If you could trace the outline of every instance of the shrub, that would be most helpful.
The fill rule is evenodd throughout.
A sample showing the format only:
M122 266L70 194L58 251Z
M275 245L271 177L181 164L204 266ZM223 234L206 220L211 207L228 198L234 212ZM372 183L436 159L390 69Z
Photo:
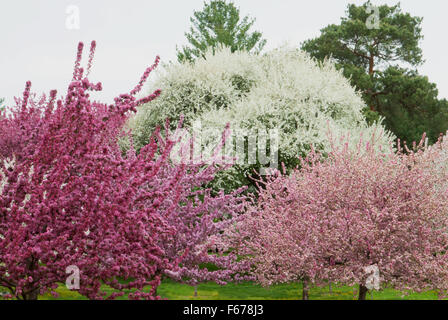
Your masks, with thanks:
M163 74L159 76L154 85L164 90L159 99L149 108L143 107L131 122L138 147L144 145L153 129L167 118L176 119L184 114L186 126L191 128L196 121L200 122L203 129L212 128L222 130L228 122L235 135L240 130L247 130L250 135L256 136L273 129L277 129L279 134L278 155L278 163L284 162L289 169L297 165L297 156L307 154L311 145L324 152L330 151L328 132L333 132L336 136L351 132L350 144L354 147L360 136L369 137L375 132L374 145L385 146L394 138L378 123L368 126L361 111L365 106L360 96L350 85L347 79L328 62L318 64L306 54L295 49L285 47L271 51L264 55L252 55L246 52L231 53L229 49L222 49L214 55L210 53L203 59L199 59L193 64L188 63L168 65ZM260 172L261 162L259 157L255 164L240 163L220 178L216 185L230 189L251 183L246 178L252 174L253 168ZM275 151L274 142L270 147Z

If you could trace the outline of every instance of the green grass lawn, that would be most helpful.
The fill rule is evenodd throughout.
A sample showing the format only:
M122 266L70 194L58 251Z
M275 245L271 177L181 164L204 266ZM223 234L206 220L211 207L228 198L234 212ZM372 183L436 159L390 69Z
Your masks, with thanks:
M209 283L198 285L198 296L194 298L194 290L192 287L174 282L175 281L167 280L158 288L158 294L164 298L172 300L294 300L301 299L301 284L286 284L276 285L269 288L264 288L260 286L249 282L238 284L229 284L224 286L220 286L214 283ZM333 285L333 293L330 295L328 287L313 287L310 291L310 300L352 300L358 298L354 293L354 287L340 286ZM372 296L368 294L367 299L382 300L436 300L438 295L434 292L414 293L404 296L400 292L390 289L385 289L381 291L375 291ZM60 294L59 298L54 298L49 294L39 297L39 299L48 300L58 299L71 300L76 300L87 299L74 291L68 290L63 284L56 290ZM105 287L105 291L112 292L112 289ZM126 299L124 296L120 299Z

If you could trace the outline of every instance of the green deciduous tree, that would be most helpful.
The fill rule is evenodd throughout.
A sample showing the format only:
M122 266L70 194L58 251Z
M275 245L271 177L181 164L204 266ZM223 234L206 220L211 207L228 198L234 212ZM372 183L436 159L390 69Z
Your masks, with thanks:
M202 11L195 11L193 16L190 20L192 24L190 32L185 34L190 46L183 46L181 50L178 49L177 54L178 60L182 61L186 60L191 61L199 57L203 57L209 48L215 49L218 45L231 47L232 52L239 50L245 50L257 53L261 51L266 44L266 40L262 39L262 35L259 31L251 32L250 30L256 20L247 16L240 18L240 9L235 6L232 2L227 2L223 0L213 0L208 3L204 3L204 7Z
M411 141L420 139L423 132L427 132L430 142L435 142L440 132L444 131L448 126L448 119L446 115L448 104L447 100L438 100L438 94L436 86L428 81L427 77L419 75L415 69L423 63L422 52L418 42L423 38L421 25L422 19L403 12L399 4L392 6L384 5L373 8L369 1L359 6L352 4L348 5L346 16L341 19L341 23L329 25L322 29L319 37L304 42L301 48L320 60L331 55L338 67L342 69L345 76L350 78L352 83L362 94L364 99L369 107L365 112L367 119L375 119L379 114L386 118L385 125L402 140ZM377 25L373 26L371 22L377 20ZM436 125L432 122L434 118L438 119Z

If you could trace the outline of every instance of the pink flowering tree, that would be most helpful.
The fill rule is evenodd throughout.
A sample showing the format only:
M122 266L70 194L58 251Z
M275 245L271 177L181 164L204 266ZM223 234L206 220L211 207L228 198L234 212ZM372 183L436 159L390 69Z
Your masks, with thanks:
M195 287L195 296L197 292L197 285L202 282L213 281L219 284L223 285L230 281L252 280L252 276L248 274L249 266L246 261L239 261L238 256L230 250L219 250L213 242L215 238L229 227L239 215L245 211L246 203L246 198L243 193L246 186L227 193L222 190L213 189L210 184L218 173L231 167L235 159L230 158L222 154L226 139L230 131L228 125L222 134L222 138L217 141L216 147L212 155L206 157L194 155L193 148L195 137L191 137L182 126L182 117L176 131L171 133L168 119L163 134L168 136L175 141L175 146L170 155L171 161L164 164L160 169L157 176L148 182L147 188L159 189L166 179L177 174L179 178L177 184L164 195L163 200L157 203L158 209L168 225L176 230L176 234L163 237L160 244L164 251L165 257L170 261L177 261L180 254L184 257L176 270L165 270L163 274L165 278L169 278ZM158 131L153 135L163 146L166 138L162 137L162 132ZM131 155L134 153L133 148L132 137L129 134Z
M39 99L37 99L35 94L26 93L32 97L28 99L28 106L23 107L20 99L16 99L16 105L20 108L8 116L6 114L7 110L4 108L0 110L0 159L10 158L14 155L20 161L21 157L20 150L24 149L24 144L27 139L29 139L29 132L34 131L40 122L41 114L46 104L46 96L44 95Z
M266 187L260 190L260 200L253 205L252 214L243 216L237 226L228 232L225 240L251 259L258 280L264 284L308 279L318 282L323 279L349 285L359 284L359 299L365 299L371 274L366 269L373 267L379 270L379 281L383 287L388 286L402 291L413 290L418 292L431 289L443 292L448 288L448 257L446 253L448 244L447 188L443 186L447 174L435 174L430 164L438 161L438 153L434 147L430 154L422 150L395 153L376 150L368 144L360 142L357 150L351 152L348 147L336 148L324 159L313 150L306 159L301 159L301 167L288 176L281 175L267 182Z
M229 281L238 281L251 278L247 274L248 266L245 261L239 262L236 254L230 251L217 251L215 246L211 244L210 239L218 235L232 224L235 216L244 211L245 205L245 198L242 193L246 188L241 188L226 195L222 190L217 192L208 187L213 180L217 172L224 170L230 166L229 162L223 163L218 151L211 159L181 159L184 166L185 174L181 175L175 188L169 190L169 194L160 205L161 212L168 224L177 230L175 236L167 235L160 244L169 260L176 260L180 253L185 253L179 268L174 272L169 271L164 274L173 279L196 287L200 282L213 281L219 284L225 284ZM164 180L173 175L176 167L170 166L165 166L157 177L151 181L151 186L155 188L162 184ZM168 210L174 205L175 210ZM166 132L170 126L167 124Z
M66 281L68 268L74 266L80 270L80 284L79 293L93 299L113 298L129 293L129 298L157 298L156 289L165 273L182 278L190 269L189 278L194 279L194 261L204 261L207 256L202 252L191 256L192 249L199 251L199 244L208 234L219 230L219 222L214 226L211 221L219 220L217 209L231 216L240 205L231 196L219 195L215 203L207 191L197 192L200 202L195 199L192 190L211 178L212 171L200 171L183 163L175 164L169 159L177 140L166 134L162 140L158 131L137 154L132 148L124 155L117 142L129 114L142 104L148 103L160 94L158 90L146 97L136 98L144 83L159 61L146 70L137 86L127 94L122 94L110 105L90 101L89 91L101 89L101 83L93 84L87 79L96 45L92 42L86 74L80 66L83 44L79 44L73 79L64 98L57 99L55 90L35 103L30 93L31 83L28 82L22 99L17 99L17 107L0 118L0 230L0 285L10 290L10 297L22 299L37 299L38 295L49 291L56 295L55 288ZM180 222L173 219L180 205L188 215L194 235L186 236ZM101 288L106 284L115 290L109 295ZM175 249L167 245L168 240L178 245ZM223 260L221 267L226 268L230 263ZM191 241L196 238L195 246L183 241ZM148 286L152 287L149 293L143 289ZM205 218L195 220L195 214Z
M320 284L325 276L327 262L321 253L322 249L316 226L316 217L312 212L302 209L302 200L300 190L294 179L284 174L278 172L264 180L256 181L259 188L258 198L252 200L252 205L248 207L246 214L238 218L236 223L229 228L216 241L224 248L233 248L251 267L251 273L257 281L264 286L269 286L276 283L297 282L302 282L302 300L308 300L310 283Z

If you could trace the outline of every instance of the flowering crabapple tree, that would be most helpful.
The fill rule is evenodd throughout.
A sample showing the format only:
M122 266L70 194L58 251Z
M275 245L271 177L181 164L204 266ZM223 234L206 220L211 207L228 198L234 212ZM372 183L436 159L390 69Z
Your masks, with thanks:
M217 192L208 186L217 173L228 168L232 165L232 159L223 158L221 151L229 132L229 127L224 131L215 151L209 158L193 157L189 149L194 143L194 137L181 144L181 140L185 140L185 132L181 127L182 119L173 135L170 132L170 125L167 119L164 132L176 141L176 147L171 153L171 160L175 163L179 163L183 171L179 175L178 167L170 164L162 165L157 176L147 183L153 189L157 189L170 177L177 174L179 178L178 183L170 190L164 200L157 204L158 209L168 225L172 226L176 231L175 235L169 234L163 236L160 245L163 249L165 257L170 261L177 261L181 252L184 256L176 271L166 270L165 276L196 287L200 282L213 281L219 284L225 284L229 281L239 281L253 278L248 274L249 267L246 261L238 261L238 257L230 251L224 252L218 250L209 240L228 228L233 222L233 218L245 210L246 199L243 195L244 187L227 194L222 190ZM157 130L154 136L163 144L165 139ZM131 151L133 146L131 142Z
M338 147L334 145L326 160L322 160L322 155L314 150L305 158L301 158L301 167L288 176L281 175L267 183L265 189L260 191L261 201L255 204L252 215L244 215L233 230L227 232L228 239L222 239L235 247L239 244L239 252L246 253L252 260L259 282L267 284L307 278L314 280L324 279L347 285L359 284L359 299L365 299L367 291L366 282L369 275L365 270L370 266L378 267L382 287L388 286L404 292L411 290L419 292L431 289L445 292L448 287L448 258L446 254L448 243L447 189L443 185L447 178L446 174L435 174L430 164L438 161L438 153L434 147L427 155L423 149L393 152L378 151L369 144L360 141L356 150L351 150L347 144Z
M225 234L221 238L223 247L233 247L252 267L252 272L256 280L264 286L268 286L277 283L302 281L302 300L308 300L309 282L319 282L324 276L326 261L318 254L322 246L316 233L315 218L311 212L300 209L301 203L300 193L294 180L289 178L284 169L283 174L277 172L263 180L256 180L259 187L258 200L253 201L246 214L240 217L234 226L226 230Z
M124 155L118 144L119 136L123 134L123 125L138 106L150 102L160 94L159 89L144 98L136 98L148 76L158 63L159 59L145 71L137 86L127 94L122 94L110 105L90 101L88 92L101 90L101 83L93 84L87 79L95 50L95 42L92 42L86 74L80 66L83 44L79 44L73 77L65 97L57 100L55 90L35 103L30 92L32 83L28 82L22 99L16 99L17 107L2 115L0 122L0 233L0 285L10 291L9 297L21 299L37 299L38 295L49 291L56 296L57 283L65 282L69 265L80 269L80 284L79 293L91 299L112 299L126 294L133 299L157 299L156 290L164 274L185 274L188 261L192 261L189 244L169 251L165 241L174 237L186 237L172 219L182 200L185 212L193 212L214 220L218 215L211 210L222 207L229 215L240 205L229 196L221 195L215 201L209 196L203 207L185 194L189 183L211 179L212 171L201 172L184 164L174 164L169 157L177 141L167 134L161 139L158 130L138 154L132 148ZM217 229L208 223L201 223L201 230L193 229L195 234L189 238L200 239L206 236L202 229L213 232ZM115 289L110 295L102 290L103 283ZM150 292L143 290L147 286L151 287ZM190 221L198 223L190 214ZM181 265L183 258L190 258Z
M159 92L139 100L134 97L153 68L148 69L134 90L115 99L115 104L110 106L89 101L89 90L101 90L101 83L93 84L83 74L83 69L79 67L83 46L80 42L73 78L65 98L56 101L56 91L52 91L48 100L43 99L36 104L29 103L31 83L27 82L25 92L17 107L2 122L3 132L19 127L21 137L7 136L9 141L2 141L2 157L9 156L8 167L4 160L1 169L4 182L1 190L0 205L0 284L9 289L13 297L25 299L36 299L39 294L56 289L59 282L65 282L67 266L75 265L80 269L81 293L90 298L103 298L106 294L100 290L100 284L105 283L118 290L107 298L113 298L124 293L123 289L134 288L138 290L130 296L137 298L154 298L153 292L143 293L143 287L150 284L154 289L159 282L157 270L168 267L169 263L163 256L163 252L157 243L159 234L175 232L167 226L154 207L139 205L150 197L157 199L160 195L140 194L141 187L156 174L166 155L154 160L155 147L153 143L134 159L122 157L114 140L114 135L126 119L128 111L133 110L140 104L155 99ZM95 49L93 41L87 72L88 74ZM120 284L119 278L134 278L130 283ZM168 189L177 180L173 178L163 186ZM14 144L15 149L5 148Z
M322 242L333 243L327 250L327 258L331 261L330 277L338 282L350 284L359 283L359 299L364 299L367 292L365 267L375 266L379 269L381 283L401 291L413 290L419 292L432 289L442 292L448 288L448 262L446 252L448 241L447 188L433 188L447 179L446 174L435 175L425 168L425 162L420 160L424 155L423 139L415 150L392 152L377 152L368 144L360 143L357 151L350 152L347 147L335 149L327 163L308 162L304 169L303 180L311 187L308 191L310 207L324 213L323 223L319 224ZM426 161L437 161L437 158L426 157Z

